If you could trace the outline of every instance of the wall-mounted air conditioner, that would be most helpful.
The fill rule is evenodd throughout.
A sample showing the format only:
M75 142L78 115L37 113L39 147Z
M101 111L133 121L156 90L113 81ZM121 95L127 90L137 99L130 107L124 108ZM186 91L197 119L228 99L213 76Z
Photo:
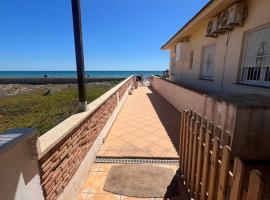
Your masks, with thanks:
M207 32L206 36L209 37L217 37L218 30L219 26L219 16L217 16L213 18L209 21L207 28Z
M230 30L238 26L242 26L247 13L246 12L245 4L243 3L237 3L235 4L221 13L220 16L219 26L219 30Z

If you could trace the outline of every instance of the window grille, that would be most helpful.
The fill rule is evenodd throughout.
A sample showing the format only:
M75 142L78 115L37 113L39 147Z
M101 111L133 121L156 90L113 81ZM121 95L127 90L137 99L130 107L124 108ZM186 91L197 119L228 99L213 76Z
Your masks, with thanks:
M270 25L256 30L247 32L245 38L242 60L240 82L242 83L255 85L266 86L270 87Z
M216 44L204 47L203 46L202 53L201 70L201 77L202 79L213 80L214 72L215 62L215 58Z

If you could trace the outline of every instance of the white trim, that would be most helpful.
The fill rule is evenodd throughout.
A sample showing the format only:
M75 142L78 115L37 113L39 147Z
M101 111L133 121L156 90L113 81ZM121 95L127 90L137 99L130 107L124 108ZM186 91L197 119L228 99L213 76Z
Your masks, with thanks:
M242 46L243 46L241 55L239 83L262 86L270 87L270 50L269 46L270 42L269 40L270 34L270 25L269 23L262 26L257 27L247 31L244 34L244 38ZM257 54L262 46L263 51L263 55ZM257 64L260 62L260 65Z

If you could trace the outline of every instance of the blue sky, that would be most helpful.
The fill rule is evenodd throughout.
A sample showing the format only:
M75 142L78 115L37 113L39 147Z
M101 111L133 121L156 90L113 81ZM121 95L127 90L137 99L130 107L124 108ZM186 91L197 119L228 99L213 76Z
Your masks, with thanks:
M160 46L164 43L190 19L208 0L97 0L81 0L83 29L84 53L86 70L163 70L168 67L169 59L169 51L160 51ZM0 70L76 70L71 8L71 0L6 0L0 2Z

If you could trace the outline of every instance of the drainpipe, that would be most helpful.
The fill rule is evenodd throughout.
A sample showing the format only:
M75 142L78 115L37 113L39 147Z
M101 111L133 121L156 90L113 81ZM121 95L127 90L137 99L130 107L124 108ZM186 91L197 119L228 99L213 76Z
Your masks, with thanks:
M224 78L225 72L226 62L227 58L228 50L229 41L231 36L231 32L229 32L227 33L226 44L225 44L226 46L224 58L222 73L220 88L220 91L218 92L222 93L224 85Z
M80 4L80 0L72 0L72 8L73 22L74 34L75 50L76 56L77 76L78 89L79 99L79 110L83 112L84 111L86 111L87 105L86 97L85 84L85 77L84 60L83 47L82 30L81 17Z

